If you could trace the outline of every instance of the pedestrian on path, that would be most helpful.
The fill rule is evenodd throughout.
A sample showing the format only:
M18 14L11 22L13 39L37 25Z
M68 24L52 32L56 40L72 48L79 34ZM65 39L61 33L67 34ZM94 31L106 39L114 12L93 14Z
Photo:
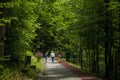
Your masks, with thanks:
M54 51L52 49L51 54L51 58L53 63L54 63L55 55Z
M47 64L48 58L48 50L45 54L45 61Z

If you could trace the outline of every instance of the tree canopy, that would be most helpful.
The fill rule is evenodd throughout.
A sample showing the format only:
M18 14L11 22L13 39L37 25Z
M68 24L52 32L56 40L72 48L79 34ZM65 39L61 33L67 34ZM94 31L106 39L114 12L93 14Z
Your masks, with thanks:
M82 70L97 74L100 76L105 77L110 80L119 80L120 78L119 76L120 72L120 59L119 61L120 55L120 21L120 1L118 0L1 0L0 3L0 57L1 55L0 61L2 61L2 58L6 56L10 56L8 62L11 64L0 64L2 66L8 65L12 67L12 65L18 65L16 68L20 65L25 63L23 62L28 51L36 50L38 45L39 47L40 45L40 49L43 53L46 51L55 50L55 52L61 51L64 55L65 58L67 53L71 54L70 55L69 59L70 58L69 62L71 62L79 66ZM19 64L15 62L15 61L19 61ZM2 79L1 76L0 79Z

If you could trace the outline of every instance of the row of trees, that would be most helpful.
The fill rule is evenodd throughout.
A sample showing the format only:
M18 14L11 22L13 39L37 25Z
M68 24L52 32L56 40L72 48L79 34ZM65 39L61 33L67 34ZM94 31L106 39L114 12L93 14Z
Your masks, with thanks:
M71 12L75 13L74 18L72 18L73 21L70 20L71 26L68 28L69 32L68 30L69 41L66 40L66 43L72 48L70 49L74 57L72 58L76 58L75 56L79 55L78 60L78 62L80 62L81 69L85 70L83 69L89 70L94 73L98 73L98 74L102 73L110 80L118 80L120 79L119 75L120 73L119 68L120 70L119 64L120 66L120 59L119 61L120 55L119 57L120 51L119 52L120 44L120 33L119 28L120 30L120 24L119 20L120 18L120 14L119 9L120 11L119 1L109 0L86 0L78 0L76 1L70 1L69 5L70 7ZM72 22L75 21L74 23ZM73 4L74 3L76 4ZM74 63L74 60L73 61Z
M15 77L22 73L19 73L22 71L23 67L25 64L25 54L26 56L28 51L32 51L33 45L33 39L34 39L36 35L35 31L40 27L39 23L37 23L38 16L37 13L37 7L38 5L37 0L30 0L32 1L24 0L0 0L0 79L3 80L7 80L12 78L13 75Z
M21 59L27 50L30 50L32 47L31 43L34 38L36 34L35 35L35 31L39 26L39 25L37 22L36 24L37 16L35 13L37 3L36 2L24 1L18 0L20 1L7 1L7 2L3 0L1 4L1 8L6 12L1 12L1 22L4 26L2 27L1 32L5 32L4 33L0 33L3 35L1 39L3 39L3 43L2 43L4 47L4 55L11 55L11 58L14 59L14 58L17 59Z
M30 51L37 46L40 45L41 48L43 52L49 49L61 50L64 53L68 52L71 58L69 61L79 65L81 69L87 71L98 74L102 76L104 76L110 80L119 80L120 78L119 76L120 72L120 59L119 61L120 55L120 22L119 23L120 17L120 4L119 0L23 0L11 0L1 0L0 3L0 55L9 55L11 56L10 63L14 63L12 64L13 66L16 62L14 61L22 62L20 61L24 60L24 56L28 50Z

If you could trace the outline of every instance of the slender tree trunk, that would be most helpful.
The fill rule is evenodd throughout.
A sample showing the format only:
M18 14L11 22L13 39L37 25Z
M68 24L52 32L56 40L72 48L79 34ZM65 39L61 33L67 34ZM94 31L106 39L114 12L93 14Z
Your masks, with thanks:
M5 36L5 31L6 27L4 26L0 26L0 56L3 56L4 54L4 50L5 44L4 46Z
M5 42L5 35L6 27L4 26L0 26L0 57L4 55ZM0 19L4 18L6 15L6 8L4 7L2 8L0 8L0 12L4 12L1 14L0 15ZM1 0L0 3L3 4L5 2L7 2L7 0ZM6 25L3 23L2 23L2 24Z
M118 55L117 61L118 59L117 67L118 65L117 76L117 80L119 80L120 78L120 65L119 67L120 63L120 22L119 23L118 25L119 27L119 41L118 52L117 57ZM120 13L117 14L119 15L118 18L119 16L118 21L119 21L120 21L120 15ZM120 1L118 0L119 2L120 4Z
M80 59L81 63L80 62L81 66L81 69L83 69L83 64L82 59L83 55L82 57L82 52L81 50L81 53L80 57L81 55Z
M97 43L96 48L96 72L99 73L99 43Z
M80 41L79 39L79 42L80 46L79 57L79 61L80 63L79 62L81 70L83 69L83 65L82 58L82 40L81 33L78 33Z
M89 70L91 70L91 53L90 48L89 46L88 53L89 59L88 57L89 61Z
M81 69L82 71L83 67L82 56L82 40L80 35L80 56L79 56Z
M109 78L110 77L109 70L109 58L110 54L109 49L109 36L108 38L109 34L109 15L108 11L109 5L108 7L109 0L104 0L105 4L106 4L105 9L106 13L105 14L106 19L105 24L105 38L106 36L105 44L105 74L106 78Z
M105 74L106 72L105 76L108 77L109 77L109 57L108 59L109 55L108 51L109 52L108 46L108 42L105 42L105 71L106 69Z
M115 67L114 65L114 74L115 80L117 80L117 76L118 78L117 73L117 68L118 70L117 65L117 51L115 49L114 53L115 51L114 63Z
M96 61L95 60L96 58L95 53L96 55L95 49L94 38L92 41L92 72L95 73L96 71Z
M93 65L92 70L93 73L96 73L96 59L95 61L96 57L95 55L96 53L93 49L93 53L91 54L93 54L93 58L92 65Z
M118 56L117 59L117 79L115 80L119 80L120 78L120 44L119 42L119 47L117 55Z

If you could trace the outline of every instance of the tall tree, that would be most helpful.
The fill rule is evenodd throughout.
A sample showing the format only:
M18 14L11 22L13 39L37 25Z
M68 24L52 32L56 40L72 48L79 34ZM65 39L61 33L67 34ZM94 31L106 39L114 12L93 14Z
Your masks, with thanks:
M5 41L5 34L8 21L8 13L10 5L8 4L7 6L6 4L11 1L9 0L1 0L0 3L0 56L3 56L4 55Z

